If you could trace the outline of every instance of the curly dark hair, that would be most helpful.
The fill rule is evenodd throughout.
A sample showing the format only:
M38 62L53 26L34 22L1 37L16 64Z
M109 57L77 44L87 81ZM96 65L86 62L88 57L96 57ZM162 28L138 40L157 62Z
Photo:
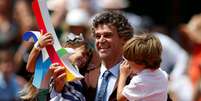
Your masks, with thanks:
M123 37L126 40L130 39L133 35L133 28L126 18L127 17L123 16L124 15L119 12L121 11L110 10L106 10L102 12L101 12L96 15L95 16L93 20L92 18L92 22L91 26L92 24L91 28L93 29L91 29L94 35L95 29L96 28L100 25L105 25L103 24L115 26L117 29L117 31L119 35L119 37Z

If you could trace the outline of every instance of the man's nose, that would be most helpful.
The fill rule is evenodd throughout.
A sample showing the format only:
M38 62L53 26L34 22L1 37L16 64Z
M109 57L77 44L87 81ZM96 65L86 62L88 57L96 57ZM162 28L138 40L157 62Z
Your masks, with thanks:
M101 36L99 40L101 42L105 42L107 40L103 37L105 36Z

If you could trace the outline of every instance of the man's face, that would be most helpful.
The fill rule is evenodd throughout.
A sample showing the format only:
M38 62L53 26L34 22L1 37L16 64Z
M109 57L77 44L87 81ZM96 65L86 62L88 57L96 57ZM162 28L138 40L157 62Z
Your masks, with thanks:
M118 36L118 33L116 27L112 26L104 25L100 25L96 28L95 29L95 40L96 48L100 57L100 58L104 60L105 59L117 58L122 55L123 39Z

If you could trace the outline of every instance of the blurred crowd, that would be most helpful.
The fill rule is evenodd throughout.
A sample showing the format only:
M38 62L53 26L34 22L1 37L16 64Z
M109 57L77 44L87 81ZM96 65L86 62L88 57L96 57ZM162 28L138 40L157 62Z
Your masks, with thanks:
M60 40L60 43L63 44L69 40L71 33L78 35L82 34L85 41L89 43L89 47L94 48L94 40L92 35L90 32L90 21L95 13L108 9L111 10L119 10L127 17L129 21L135 29L135 34L139 34L143 32L152 32L159 37L163 47L161 68L169 74L169 92L170 96L173 101L201 101L201 12L192 16L188 23L182 23L177 26L174 30L170 30L163 26L156 26L153 20L148 16L143 16L128 12L125 11L125 8L131 6L127 0L46 0L47 4L51 17L52 23L55 29L57 36ZM26 65L30 51L33 46L34 45L32 41L28 42L22 41L22 36L25 31L35 30L39 31L35 18L32 11L31 5L31 1L25 0L0 0L0 96L0 101L10 101L18 98L17 93L30 79L32 74L28 73L26 70ZM91 60L96 64L99 62L98 57Z

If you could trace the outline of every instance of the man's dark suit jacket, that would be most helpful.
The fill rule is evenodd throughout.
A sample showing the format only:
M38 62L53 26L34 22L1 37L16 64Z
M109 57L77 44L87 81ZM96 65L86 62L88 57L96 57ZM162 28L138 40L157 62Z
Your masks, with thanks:
M89 72L85 74L85 77L82 81L83 86L84 90L84 94L86 98L86 101L93 101L95 100L96 92L97 88L96 90L98 84L98 80L100 73L100 68L95 68L89 71ZM117 87L117 85L118 79L115 85L114 90L109 98L109 101L116 101Z

